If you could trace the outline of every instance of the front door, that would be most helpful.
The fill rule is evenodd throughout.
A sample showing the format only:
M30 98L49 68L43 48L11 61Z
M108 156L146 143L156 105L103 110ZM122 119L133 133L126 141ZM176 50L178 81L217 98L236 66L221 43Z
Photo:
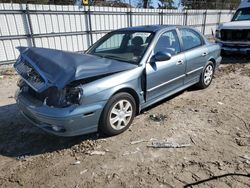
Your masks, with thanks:
M185 73L185 57L183 53L180 53L180 45L176 30L171 30L162 34L159 38L154 49L153 55L159 52L167 52L171 54L171 59L166 61L152 61L146 65L147 83L147 101L153 100L178 88L182 86L184 81Z

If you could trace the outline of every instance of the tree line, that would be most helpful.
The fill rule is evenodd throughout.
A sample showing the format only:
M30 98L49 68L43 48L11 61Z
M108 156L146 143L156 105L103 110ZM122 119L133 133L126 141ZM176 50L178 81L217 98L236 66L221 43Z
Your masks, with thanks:
M175 9L179 8L186 9L233 9L237 8L241 0L179 0L177 3L173 0L157 0L157 2L154 1L156 0L89 0L90 5L103 6L125 7L151 8L166 9ZM77 1L82 1L80 0L0 0L0 3L23 3L44 4L69 5L73 5Z

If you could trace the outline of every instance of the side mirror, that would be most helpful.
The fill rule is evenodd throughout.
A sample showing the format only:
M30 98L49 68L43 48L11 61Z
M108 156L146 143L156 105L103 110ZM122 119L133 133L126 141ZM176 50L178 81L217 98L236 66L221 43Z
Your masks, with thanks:
M166 52L157 52L154 56L154 60L157 61L165 61L170 60L172 56L171 55L170 53Z

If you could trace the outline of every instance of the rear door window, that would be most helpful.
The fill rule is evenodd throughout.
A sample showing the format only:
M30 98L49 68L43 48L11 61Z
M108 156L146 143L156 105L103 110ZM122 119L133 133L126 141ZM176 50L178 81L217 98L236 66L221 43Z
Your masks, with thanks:
M202 45L203 43L202 39L201 38L200 34L190 29L180 29L181 39L182 37L184 51L194 48L195 48Z

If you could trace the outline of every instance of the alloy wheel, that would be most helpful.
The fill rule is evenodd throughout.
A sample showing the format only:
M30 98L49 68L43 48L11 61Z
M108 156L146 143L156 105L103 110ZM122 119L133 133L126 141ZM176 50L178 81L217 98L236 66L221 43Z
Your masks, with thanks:
M208 65L205 70L204 73L204 81L205 85L209 85L212 80L213 74L213 70L214 72L213 67L212 65Z
M110 116L109 119L111 127L116 130L120 130L126 127L129 123L133 114L133 110L132 105L128 100L123 99L123 100L118 101L112 108L110 112Z

